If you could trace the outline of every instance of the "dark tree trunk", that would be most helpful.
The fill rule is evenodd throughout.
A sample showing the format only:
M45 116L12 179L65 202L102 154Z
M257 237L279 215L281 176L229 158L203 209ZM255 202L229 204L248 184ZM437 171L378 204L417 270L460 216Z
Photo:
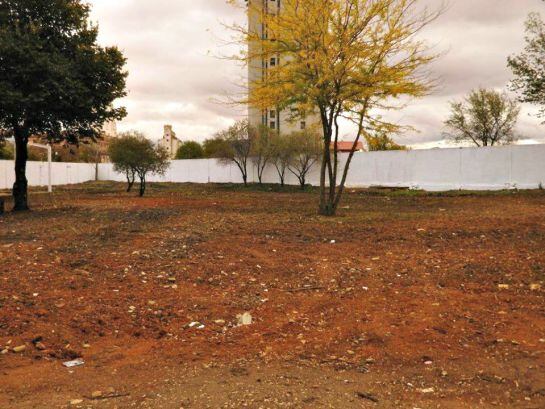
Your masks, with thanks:
M146 188L146 184L145 177L141 177L140 180L140 185L139 196L142 197L144 196Z
M28 158L28 131L18 126L14 126L15 146L15 182L13 186L14 211L25 211L29 210L28 201L28 182L26 176L26 166Z
M128 183L127 192L131 192L133 186L135 181L135 175L133 174L127 173L126 177Z

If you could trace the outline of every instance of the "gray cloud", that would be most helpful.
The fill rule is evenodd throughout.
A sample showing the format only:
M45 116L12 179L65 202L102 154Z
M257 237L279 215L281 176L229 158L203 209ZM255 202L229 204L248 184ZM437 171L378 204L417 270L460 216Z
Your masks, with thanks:
M123 130L135 128L144 131L154 139L161 135L163 123L172 123L181 138L203 140L244 115L244 109L216 103L219 99L239 91L237 84L244 78L245 70L233 62L217 58L237 51L233 46L225 45L231 34L221 24L244 20L243 12L226 4L225 0L91 0L93 10L92 19L100 24L100 39L103 44L120 46L128 59L129 79L129 97L119 102L128 107L129 115L118 127ZM401 142L416 145L440 140L443 129L442 124L448 113L448 101L460 99L472 89L481 86L505 90L512 76L506 64L507 56L519 52L524 46L523 24L528 12L544 10L542 0L449 0L449 5L445 13L421 34L438 51L445 54L430 68L440 79L440 85L432 95L412 103L401 111L389 113L388 117L417 128L419 132L408 132L399 138ZM539 119L527 114L536 112L534 107L524 107L518 129L525 137L545 142ZM424 0L424 4L436 8L439 0ZM348 128L345 133L347 137L351 134Z

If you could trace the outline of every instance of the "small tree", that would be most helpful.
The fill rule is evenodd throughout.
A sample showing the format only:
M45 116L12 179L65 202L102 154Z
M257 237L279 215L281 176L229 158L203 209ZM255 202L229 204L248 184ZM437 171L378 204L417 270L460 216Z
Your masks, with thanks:
M90 5L80 0L1 0L0 8L0 128L9 130L16 142L15 181L13 186L14 210L28 210L26 167L28 156L28 144L30 136L42 136L50 140L76 142L81 139L94 138L99 135L104 122L125 117L125 110L112 105L116 99L125 96L125 60L121 52L115 47L102 47L97 43L98 27L89 22Z
M136 131L132 131L121 134L118 138L111 139L108 148L108 154L116 172L125 174L127 181L127 192L131 191L135 181L136 175L136 168L139 158L139 153L141 142L144 138L144 135Z
M0 160L10 160L14 159L14 151L12 145L3 141L0 140Z
M267 127L263 126L258 129L252 148L252 161L257 171L259 184L261 185L263 181L263 175L266 167L272 159L272 142L271 138L276 132Z
M220 158L227 148L226 147L226 141L220 136L216 135L215 137L210 139L206 139L203 143L204 157L209 158Z
M290 143L292 156L288 166L289 171L295 175L299 181L302 190L305 188L307 175L314 165L321 157L323 150L323 142L322 137L318 133L306 131L292 133L290 136Z
M203 147L200 143L193 141L188 141L181 144L177 151L176 155L176 159L180 160L191 159L200 159L205 156Z
M144 196L146 188L146 178L148 174L164 175L168 169L170 164L169 155L165 148L158 146L159 147L154 146L152 142L147 139L143 139L139 147L137 164L134 169L140 180L140 186L139 193L140 197Z
M250 127L247 120L243 120L237 122L226 130L219 133L216 137L222 141L218 146L220 149L217 153L222 163L235 163L240 170L245 187L248 183L248 163L252 151L252 147L256 137L256 133L254 129Z
M386 132L377 132L374 134L370 134L365 137L367 143L368 151L382 151L403 150L407 150L407 146L397 144Z
M508 58L508 64L516 78L511 83L512 89L520 93L520 101L533 104L541 105L540 116L545 116L545 72L544 68L545 56L545 24L538 13L531 13L526 23L526 45L524 50L521 54L514 56Z
M285 178L288 167L292 160L294 155L293 148L291 144L291 139L290 137L280 133L275 133L271 139L271 160L277 171L281 186L284 187L285 183Z
M451 102L451 114L445 124L449 130L445 135L457 142L471 142L479 147L513 143L517 138L515 127L519 116L520 108L516 101L512 100L504 93L481 88L471 92L464 102Z

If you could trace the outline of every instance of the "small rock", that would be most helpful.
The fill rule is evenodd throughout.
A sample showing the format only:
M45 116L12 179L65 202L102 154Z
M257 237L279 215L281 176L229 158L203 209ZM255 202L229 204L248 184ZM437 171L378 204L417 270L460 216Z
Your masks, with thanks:
M72 406L78 405L84 402L83 401L82 399L74 399L70 401L70 405L74 405Z
M0 353L0 354L4 355L8 353L9 351L9 349L5 348L7 349L3 349Z
M18 346L13 348L13 352L17 353L21 353L25 351L26 349L26 345L20 345L22 346Z
M253 319L252 315L248 312L245 313L237 316L238 321L238 325L243 326L247 326L252 324L253 320Z
M186 325L186 328L190 328L203 329L205 328L205 325L197 321L193 322L192 322Z
M503 290L507 290L511 287L507 284L498 284L498 289Z
M434 388L423 388L425 389L420 389L420 392L426 394L434 393L435 392Z
M222 319L217 319L219 320L215 320L214 323L219 325L223 325L227 322L226 321Z
M104 395L103 394L102 391L94 391L93 393L92 391L91 398L95 399L100 398Z
M531 284L530 286L530 290L535 291L539 291L541 288L541 284L534 283L536 284Z
M37 349L41 351L43 351L47 349L45 345L41 342L39 342L35 343L36 350Z

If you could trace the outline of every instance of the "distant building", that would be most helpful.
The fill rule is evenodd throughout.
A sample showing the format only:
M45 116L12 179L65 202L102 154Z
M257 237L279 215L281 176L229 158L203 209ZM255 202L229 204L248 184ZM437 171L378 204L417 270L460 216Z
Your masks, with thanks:
M349 153L351 152L354 145L354 141L339 141L337 144L337 151L340 152L345 153ZM356 152L362 152L364 151L364 147L363 142L359 141L356 145L355 153ZM335 149L334 148L334 143L332 143L331 146L331 150Z
M172 125L164 125L164 132L163 136L161 140L159 140L158 145L166 149L172 159L174 159L177 153L178 149L181 145L181 141L176 137L176 133L173 130Z

